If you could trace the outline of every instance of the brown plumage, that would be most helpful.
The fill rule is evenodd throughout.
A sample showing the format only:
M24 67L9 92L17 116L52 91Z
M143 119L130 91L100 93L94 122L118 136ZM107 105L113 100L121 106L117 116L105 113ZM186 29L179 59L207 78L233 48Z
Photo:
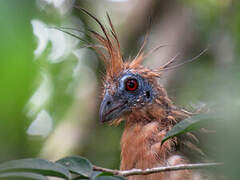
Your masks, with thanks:
M140 64L148 56L142 51L146 42L146 38L137 56L132 60L123 61L119 42L114 28L109 16L107 16L110 26L110 34L98 19L82 8L79 8L94 19L100 26L105 36L103 36L93 31L90 31L103 47L103 49L95 46L93 47L103 59L106 66L106 77L104 81L104 86L103 99L100 111L100 118L102 122L109 122L116 125L125 119L125 127L121 141L121 170L127 170L135 168L145 169L160 166L174 165L192 162L192 154L200 157L204 157L204 153L196 146L198 140L194 134L188 133L182 136L173 138L161 145L161 142L167 131L169 131L175 124L184 119L191 116L193 114L175 106L169 98L165 89L158 84L157 79L165 70L169 68L175 59L174 58L164 65L154 70L144 67ZM130 176L129 180L141 179L148 180L161 180L165 179L172 180L184 180L197 178L196 171L188 170L183 170L179 171L175 171L138 176ZM137 88L141 88L139 91Z

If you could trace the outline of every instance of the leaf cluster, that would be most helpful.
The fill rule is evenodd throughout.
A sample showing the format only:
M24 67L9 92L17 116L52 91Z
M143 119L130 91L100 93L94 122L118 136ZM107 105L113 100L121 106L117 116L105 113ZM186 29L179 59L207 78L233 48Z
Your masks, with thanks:
M13 180L19 180L23 179L30 180L48 180L48 177L56 177L68 180L80 180L84 179L91 180L124 180L125 178L118 176L113 175L115 174L110 173L95 171L93 170L93 166L89 160L80 156L71 156L59 160L55 162L52 162L47 160L36 158L16 160L9 161L4 163L0 164L0 180L4 180L8 179Z

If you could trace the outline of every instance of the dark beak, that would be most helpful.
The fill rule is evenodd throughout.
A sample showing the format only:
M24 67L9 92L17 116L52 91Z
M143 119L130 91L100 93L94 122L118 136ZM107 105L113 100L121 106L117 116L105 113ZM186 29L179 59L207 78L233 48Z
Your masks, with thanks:
M125 106L126 102L124 102L117 96L112 96L107 93L106 93L102 101L100 108L99 117L100 115L100 120L102 123L107 122L113 120L121 115L125 108Z

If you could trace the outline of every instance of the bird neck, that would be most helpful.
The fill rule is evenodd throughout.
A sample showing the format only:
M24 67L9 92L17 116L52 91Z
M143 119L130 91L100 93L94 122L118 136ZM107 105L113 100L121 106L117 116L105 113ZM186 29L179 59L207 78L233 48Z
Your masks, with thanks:
M164 108L163 108L157 104L154 103L154 104L149 105L140 109L133 110L126 118L126 128L129 127L134 126L132 125L138 124L145 125L154 121L156 121L160 122L167 117L168 111Z
M135 124L140 124L145 125L152 122L156 121L156 122L160 123L160 126L165 127L173 124L174 123L168 120L174 119L177 122L182 119L186 118L187 114L175 106L169 98L165 89L161 87L157 87L156 92L157 92L155 97L151 103L140 108L133 109L131 113L127 114L125 118L126 120L126 128L133 126Z
M164 146L161 146L161 142L165 135L168 130L172 128L175 124L188 116L185 112L173 105L170 99L168 98L166 93L160 89L158 95L151 104L140 109L136 109L131 112L126 118L125 128L122 136L121 143L121 169L124 170L134 168L139 168L144 169L153 167L157 165L165 165L166 161L170 156L169 153L174 151L176 140L172 139L164 143ZM155 158L160 157L161 160ZM146 161L146 159L150 159L150 161Z

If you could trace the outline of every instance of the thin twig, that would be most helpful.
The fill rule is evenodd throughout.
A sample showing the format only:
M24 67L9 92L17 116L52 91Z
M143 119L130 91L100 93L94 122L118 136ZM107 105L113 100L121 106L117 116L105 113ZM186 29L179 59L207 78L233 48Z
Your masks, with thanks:
M93 170L96 171L106 172L111 173L115 175L118 175L120 170L115 170L101 167L93 165Z
M143 169L139 169L123 170L124 171L118 170L114 170L100 167L96 166L93 166L93 169L97 171L107 172L112 173L115 175L118 175L126 177L128 176L137 175L147 175L149 174L162 172L171 171L183 170L190 169L198 169L202 168L213 167L221 165L223 165L223 163L198 163L196 164L181 164L173 166L155 167L156 168L147 169L141 170Z

